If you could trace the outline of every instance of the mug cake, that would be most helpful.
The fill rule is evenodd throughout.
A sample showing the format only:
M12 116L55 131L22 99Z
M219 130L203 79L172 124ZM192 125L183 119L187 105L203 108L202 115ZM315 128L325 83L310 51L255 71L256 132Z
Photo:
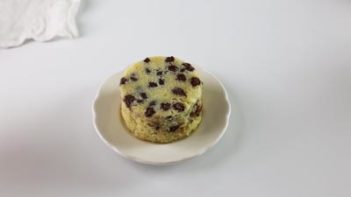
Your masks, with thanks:
M157 143L168 143L182 139L187 137L197 128L201 121L203 108L202 105L202 88L203 84L196 70L193 65L172 56L166 57L157 56L155 57L148 57L132 65L126 69L123 76L120 80L120 91L123 102L121 104L121 113L126 126L132 135L142 140Z

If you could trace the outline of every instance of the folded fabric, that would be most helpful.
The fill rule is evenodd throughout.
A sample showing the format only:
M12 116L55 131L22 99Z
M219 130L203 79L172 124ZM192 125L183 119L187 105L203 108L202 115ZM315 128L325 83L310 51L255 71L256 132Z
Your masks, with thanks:
M8 48L22 45L26 40L47 41L57 38L73 38L79 35L75 20L80 4L80 0L0 0L0 48Z

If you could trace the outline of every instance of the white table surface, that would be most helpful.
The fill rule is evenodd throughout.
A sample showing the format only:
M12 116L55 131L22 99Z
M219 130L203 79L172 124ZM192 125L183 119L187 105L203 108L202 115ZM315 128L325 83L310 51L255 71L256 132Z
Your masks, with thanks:
M351 0L299 0L199 1L163 1L159 0L141 1L88 0L83 6L79 21L82 36L78 39L44 43L31 43L19 48L0 50L0 196L175 196L306 197L351 197ZM92 103L99 85L110 75L121 70L133 62L152 55L173 55L199 65L212 72L222 80L228 90L233 108L231 120L227 133L218 145L202 156L176 165L159 167L144 165L125 160L107 147L97 136L92 125Z

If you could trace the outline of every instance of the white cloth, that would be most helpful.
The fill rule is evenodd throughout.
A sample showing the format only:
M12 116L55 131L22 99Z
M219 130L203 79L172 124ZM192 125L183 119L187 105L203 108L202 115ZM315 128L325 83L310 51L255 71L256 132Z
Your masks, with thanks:
M47 41L57 38L73 38L78 36L78 31L75 19L79 8L80 0L0 0L0 48L8 48L22 45L26 40Z

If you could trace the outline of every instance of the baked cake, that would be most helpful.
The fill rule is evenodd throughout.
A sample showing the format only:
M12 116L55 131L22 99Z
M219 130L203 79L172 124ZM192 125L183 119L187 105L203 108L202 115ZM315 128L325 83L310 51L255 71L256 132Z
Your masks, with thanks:
M167 143L182 139L188 136L197 128L201 121L202 111L202 83L195 68L190 64L172 56L168 57L158 57L149 57L132 65L125 71L123 76L120 81L120 88L121 96L123 101L121 105L121 113L126 126L133 135L140 139L156 143Z

